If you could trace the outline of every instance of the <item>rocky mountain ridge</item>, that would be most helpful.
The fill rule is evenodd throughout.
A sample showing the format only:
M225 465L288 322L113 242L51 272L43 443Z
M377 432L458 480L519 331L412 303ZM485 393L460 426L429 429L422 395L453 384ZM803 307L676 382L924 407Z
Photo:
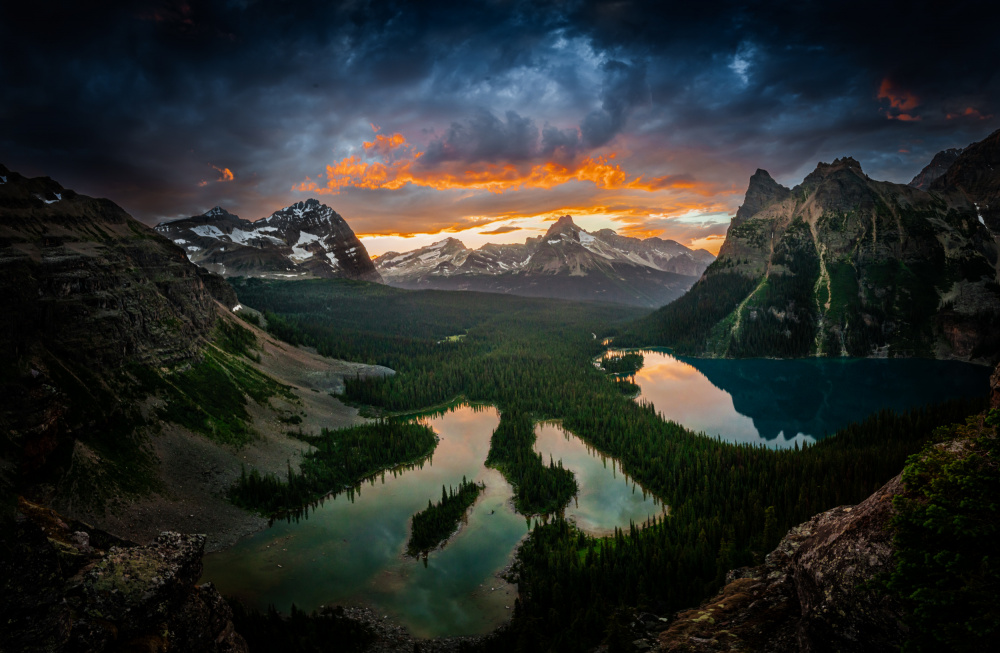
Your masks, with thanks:
M852 157L821 163L795 188L784 188L761 169L751 177L744 203L734 218L718 257L688 295L638 324L631 336L636 344L673 346L683 353L728 357L875 356L919 356L990 361L1000 352L1000 337L993 326L1000 317L1000 287L997 283L998 247L981 210L962 188L945 183L957 165L970 180L981 159L990 158L975 144L962 152L947 173L935 180L930 191L904 185L872 180ZM988 198L989 183L981 182L979 198Z
M585 299L654 306L670 301L683 293L715 257L703 250L691 250L676 242L657 238L640 239L621 236L608 228L592 233L582 229L567 215L558 219L543 236L528 238L524 244L487 244L475 250L468 248L459 239L451 238L406 253L388 252L375 259L376 267L388 284L400 287L475 290L568 299Z
M904 638L903 610L899 603L870 584L872 580L892 569L892 531L889 525L893 512L891 499L901 491L901 476L897 476L859 505L833 508L790 530L761 566L732 570L727 576L727 584L717 595L697 608L681 613L660 637L661 651L697 651L740 650L797 651L873 651L897 649Z
M1000 238L1000 129L982 140L972 144L963 149L948 169L931 183L930 190L940 192L959 191L967 196L976 208L977 218L990 229L994 236Z
M156 230L184 249L189 260L206 269L224 276L244 276L274 278L348 278L380 282L380 278L364 246L344 219L331 208L315 199L309 199L278 210L269 216L253 222L239 217L217 206L202 215L157 224Z
M931 162L920 171L908 184L912 187L924 190L929 190L933 182L944 174L959 157L964 148L950 148L937 153L932 159Z

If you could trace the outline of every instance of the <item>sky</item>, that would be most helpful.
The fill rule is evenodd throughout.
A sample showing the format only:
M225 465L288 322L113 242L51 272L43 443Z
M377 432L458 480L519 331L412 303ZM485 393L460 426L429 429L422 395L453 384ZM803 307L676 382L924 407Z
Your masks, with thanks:
M49 176L81 193L110 198L147 224L202 213L217 204L251 221L313 196L345 217L371 254L412 249L451 235L474 247L491 242L522 242L565 213L586 229L610 228L637 237L658 236L716 252L755 169L764 168L785 185L795 185L820 162L853 155L872 178L906 183L941 149L966 146L1000 128L1000 37L980 2L697 2L591 1L265 2L261 1L61 2L41 1L0 5L0 163L29 176Z

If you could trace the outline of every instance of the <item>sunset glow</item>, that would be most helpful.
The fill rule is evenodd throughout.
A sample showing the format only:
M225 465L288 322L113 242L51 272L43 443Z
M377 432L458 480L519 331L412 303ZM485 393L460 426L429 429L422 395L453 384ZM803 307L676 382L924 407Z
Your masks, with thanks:
M615 161L617 154L613 152L568 162L550 161L522 164L495 162L466 163L447 161L439 164L423 165L421 150L401 159L400 152L408 153L414 149L400 133L390 135L376 134L375 140L362 143L363 152L377 160L365 160L364 156L352 155L327 166L320 182L309 178L293 187L294 191L328 195L338 195L344 187L395 190L407 184L441 190L466 189L500 193L528 188L547 189L574 181L590 182L598 188L608 190L626 189L652 191L675 189L692 190L704 195L710 195L710 189L699 185L687 175L649 177L630 175Z
M872 178L906 184L941 150L964 146L1000 127L993 31L990 21L968 20L969 12L904 12L914 24L895 29L898 8L867 6L865 21L818 4L760 17L737 4L679 12L661 3L337 3L304 3L284 21L275 21L268 3L222 3L217 10L190 0L127 12L71 11L45 31L50 15L12 23L4 46L23 69L4 69L5 164L35 175L48 175L91 195L111 197L147 225L202 213L216 205L250 221L314 196L338 211L356 232L371 237L433 237L468 233L524 241L514 221L543 215L608 216L604 225L628 236L663 238L716 251L756 169L763 168L781 184L794 187L819 163L853 155ZM43 101L35 82L64 90L59 102ZM948 23L961 40L929 48ZM144 47L138 50L111 35L135 34Z
M534 231L544 231L543 223L568 214L600 228L610 228L625 235L642 238L661 236L691 245L697 238L675 233L668 228L671 217L735 211L736 192L694 179L691 175L630 175L617 152L545 160L509 161L460 161L448 153L429 163L425 147L419 149L398 131L387 135L373 124L374 139L362 142L358 151L327 165L324 171L293 186L292 191L310 196L339 195L356 189L392 193L415 187L450 199L460 192L460 199L506 195L514 198L530 190L549 190L574 184L585 195L608 202L598 204L562 205L546 210L505 210L499 205L491 215L462 215L433 231L421 230L417 219L409 229L390 228L382 232L360 233L373 256L395 248L413 249L451 235L467 240L470 247L492 242L521 242ZM704 246L715 254L719 247L710 234L701 236Z

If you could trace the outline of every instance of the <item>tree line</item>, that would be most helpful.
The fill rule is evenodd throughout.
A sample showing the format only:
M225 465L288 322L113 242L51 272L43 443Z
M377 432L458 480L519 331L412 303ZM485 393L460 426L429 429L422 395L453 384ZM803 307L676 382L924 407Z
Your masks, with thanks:
M289 462L285 479L271 473L262 474L256 469L242 469L240 477L228 492L228 498L236 505L270 516L285 512L293 513L331 493L337 493L352 488L371 475L403 463L414 462L430 454L436 446L437 438L432 429L422 424L395 420L380 420L373 423L341 429L323 429L318 436L299 436L315 448L304 453L298 471L294 470Z

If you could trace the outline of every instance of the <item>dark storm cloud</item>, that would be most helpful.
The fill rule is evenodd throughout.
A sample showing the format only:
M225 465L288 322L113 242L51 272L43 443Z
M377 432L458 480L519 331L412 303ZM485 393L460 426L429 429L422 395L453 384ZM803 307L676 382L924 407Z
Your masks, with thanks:
M604 76L601 108L590 113L584 119L580 128L583 140L589 147L598 147L607 143L621 131L632 109L641 104L648 104L650 100L650 93L647 85L644 65L629 64L616 60L610 60L601 65Z
M530 118L523 117L514 111L507 111L505 121L482 109L467 121L451 123L445 135L431 141L419 162L423 165L433 166L441 162L452 161L474 162L503 160L518 162L532 159L538 155L537 149L539 130Z
M581 143L579 130L573 129L561 129L547 124L542 131L542 140L539 154L543 157L550 158L560 161L574 159L580 149Z
M423 153L418 165L428 167L455 162L514 163L537 160L571 161L603 151L626 149L630 174L683 175L741 187L756 167L765 167L788 183L797 181L820 160L851 153L875 177L906 181L939 149L969 144L1000 126L1000 76L996 63L997 35L981 3L767 2L666 3L658 0L463 2L201 2L4 3L0 10L0 161L27 174L48 174L84 193L110 196L147 222L224 203L252 219L297 199L290 186L359 149L375 124L388 133L401 132ZM417 192L405 187L397 191L342 194L345 211L389 215ZM221 183L214 167L230 170L234 179ZM484 196L501 204L514 198Z
M569 16L573 31L590 39L599 50L649 57L652 100L659 109L657 124L683 141L714 142L742 156L756 150L759 159L772 158L772 165L790 172L808 164L807 159L851 146L856 154L879 164L882 173L900 176L903 166L885 158L881 153L896 153L904 140L917 140L910 154L923 157L953 142L957 146L982 137L995 127L1000 88L995 52L998 40L980 2L919 2L906 4L861 2L671 3L632 0L621 2L580 2ZM923 125L890 124L890 100L877 100L880 84L887 78L919 99L916 113ZM946 118L970 107L994 120ZM916 160L908 156L910 171Z

